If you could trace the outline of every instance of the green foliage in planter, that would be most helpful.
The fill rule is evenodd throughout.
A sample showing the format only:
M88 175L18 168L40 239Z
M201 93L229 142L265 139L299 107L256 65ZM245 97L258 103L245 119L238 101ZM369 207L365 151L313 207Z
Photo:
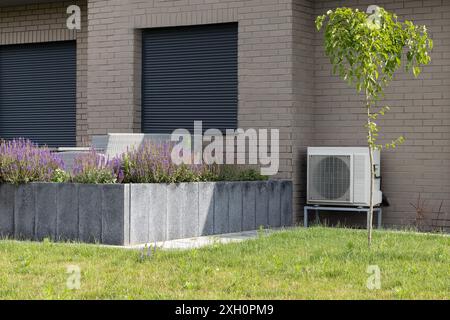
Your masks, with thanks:
M268 176L264 176L260 174L259 170L255 168L248 168L243 166L235 165L222 165L216 167L215 172L215 176L213 180L218 181L263 181L268 180Z
M53 173L52 179L51 182L58 183L66 183L71 181L71 177L70 174L65 171L61 169L56 169Z
M80 174L76 176L71 180L75 183L88 184L113 184L117 182L117 178L112 174L110 170L104 169L89 169Z

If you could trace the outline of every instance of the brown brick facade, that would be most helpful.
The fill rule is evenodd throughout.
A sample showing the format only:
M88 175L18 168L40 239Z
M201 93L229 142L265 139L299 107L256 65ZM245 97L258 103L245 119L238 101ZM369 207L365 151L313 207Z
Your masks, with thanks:
M77 144L87 145L91 136L111 132L140 132L141 78L141 30L147 28L232 22L238 22L239 126L245 128L280 128L280 177L294 179L295 213L299 219L306 192L306 146L364 146L363 114L362 101L346 83L331 75L330 65L323 53L321 34L315 31L314 17L338 6L354 6L364 9L374 1L278 0L81 0L69 2L61 1L45 4L0 8L0 44L6 44L77 39ZM444 211L450 211L450 23L450 2L445 0L380 0L375 3L395 12L400 16L428 26L435 43L431 64L418 79L402 73L397 76L386 96L386 103L393 109L382 122L386 140L403 133L407 139L405 145L393 152L382 152L383 188L392 205L386 210L385 221L387 226L412 224L415 214L410 202L415 202L420 193L427 202L427 210L436 211L442 199ZM70 32L65 27L67 5L78 3L82 10L82 31ZM440 223L448 225L448 220Z

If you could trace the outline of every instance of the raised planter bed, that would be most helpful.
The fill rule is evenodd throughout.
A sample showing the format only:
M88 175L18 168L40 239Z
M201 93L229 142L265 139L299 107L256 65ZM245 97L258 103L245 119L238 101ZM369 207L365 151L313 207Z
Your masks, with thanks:
M257 229L261 226L266 227L290 226L292 222L292 183L288 181L275 180L260 182L219 182L164 184L125 184L103 185L64 184L36 183L16 186L12 185L0 184L0 236L18 239L41 240L45 238L117 245L126 245L168 240Z

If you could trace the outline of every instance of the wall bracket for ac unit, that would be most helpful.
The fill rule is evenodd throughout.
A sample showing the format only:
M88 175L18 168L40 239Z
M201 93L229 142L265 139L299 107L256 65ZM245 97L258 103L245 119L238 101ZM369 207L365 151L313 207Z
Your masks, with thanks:
M319 216L319 211L334 211L349 212L353 212L364 213L369 214L370 209L369 208L361 207L339 207L321 206L318 205L314 206L305 206L304 209L304 227L308 228L308 211L313 210L315 210L316 217L317 221ZM380 229L382 225L382 208L380 207L376 207L373 209L374 213L377 213L377 225L378 229Z

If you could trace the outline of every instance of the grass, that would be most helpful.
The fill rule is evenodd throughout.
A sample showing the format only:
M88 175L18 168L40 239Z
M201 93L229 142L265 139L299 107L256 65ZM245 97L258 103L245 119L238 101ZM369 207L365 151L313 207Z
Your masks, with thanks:
M188 251L158 251L152 258L140 259L140 252L92 245L43 243L24 243L12 241L0 241L0 298L5 299L450 299L450 237L439 235L417 234L406 232L375 231L373 248L368 251L365 231L316 227L308 229L297 229L276 233L243 243L220 245ZM66 289L67 265L78 265L81 269L81 287L78 291ZM366 272L369 265L378 265L381 271L381 290L369 290L366 286L367 279L370 275Z

